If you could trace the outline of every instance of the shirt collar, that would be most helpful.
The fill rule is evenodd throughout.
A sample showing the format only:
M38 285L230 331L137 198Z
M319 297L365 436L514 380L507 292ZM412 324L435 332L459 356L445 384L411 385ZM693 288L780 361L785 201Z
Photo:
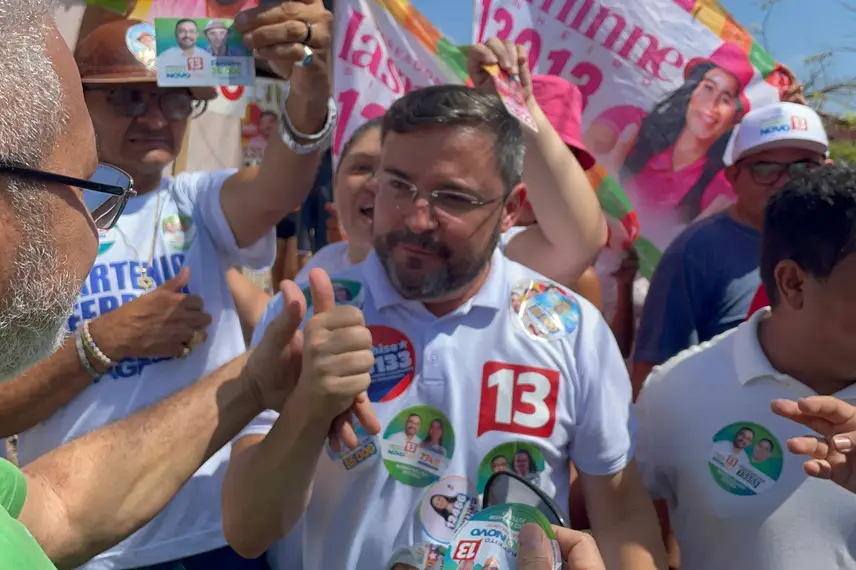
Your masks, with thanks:
M491 265L487 278L478 292L454 313L467 313L473 307L481 307L498 310L509 301L507 287L508 281L506 277L509 262L497 247L491 257ZM389 280L385 269L373 249L364 263L363 277L367 287L371 292L373 299L378 310L397 305L406 305L424 307L421 302L402 297Z
M733 350L734 362L739 382L744 385L755 379L763 377L772 377L778 380L789 378L788 376L779 372L772 365L764 353L758 337L758 324L770 312L768 307L755 312L746 322L738 326L734 333L733 344Z
M760 344L758 333L758 326L761 320L767 316L771 310L769 306L757 311L745 322L736 329L733 340L733 350L735 367L739 382L744 386L753 380L760 378L771 378L777 381L791 384L796 383L803 384L796 379L775 369L766 356ZM833 394L834 397L852 402L856 399L856 385L852 385Z

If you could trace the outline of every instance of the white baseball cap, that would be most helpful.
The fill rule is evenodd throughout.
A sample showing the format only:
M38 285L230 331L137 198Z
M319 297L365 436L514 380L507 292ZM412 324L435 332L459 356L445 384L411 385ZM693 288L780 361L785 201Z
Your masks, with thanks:
M779 102L752 110L744 116L740 124L734 128L723 157L726 166L731 166L745 156L763 150L777 148L801 148L827 155L829 148L829 140L819 115L810 107L796 103Z

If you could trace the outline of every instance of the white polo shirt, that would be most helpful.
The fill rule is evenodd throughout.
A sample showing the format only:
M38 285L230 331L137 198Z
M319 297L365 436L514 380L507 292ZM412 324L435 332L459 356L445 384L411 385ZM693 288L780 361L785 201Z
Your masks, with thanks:
M21 466L61 445L148 407L197 381L246 350L244 338L231 293L225 279L225 270L238 264L262 271L275 259L275 229L251 246L240 250L220 203L220 189L233 170L189 173L163 178L158 189L130 200L116 227L100 234L98 257L82 288L69 321L69 330L75 330L83 320L94 319L144 295L137 282L143 265L158 286L175 276L183 266L189 268L191 278L185 292L200 296L212 318L207 341L185 358L126 358L45 421L20 435L18 449ZM229 444L214 454L191 478L156 518L118 545L97 556L83 567L87 570L118 570L156 564L225 546L220 507L220 490L231 449Z
M397 547L414 545L430 552L446 543L473 512L496 460L510 469L525 458L542 488L562 505L568 505L570 459L583 472L602 476L622 470L632 458L635 427L630 406L631 392L627 371L610 329L598 311L585 300L507 258L497 249L492 256L490 273L479 292L457 310L438 319L419 302L405 299L394 289L374 252L364 261L334 279L363 287L355 298L372 333L376 358L369 394L383 429L377 438L364 435L360 448L341 457L329 451L321 457L309 508L293 532L269 552L273 568L293 570L329 569L376 570L386 563ZM408 449L402 433L410 414L421 418L418 443ZM242 435L267 433L278 415L268 411L246 428ZM257 344L266 326L283 308L279 295L270 304L252 340ZM512 311L512 293L527 299L517 312ZM332 546L325 537L348 537Z
M758 322L768 314L768 309L756 313L750 320L708 342L685 351L654 370L646 382L635 407L639 425L637 459L652 496L668 502L672 527L680 547L682 567L694 570L748 569L755 570L856 569L856 497L833 483L810 478L803 472L801 457L790 453L785 446L789 438L806 435L809 429L771 413L770 403L774 398L799 399L816 393L800 382L774 369L762 350L757 337ZM735 454L732 440L744 427L753 431L752 443ZM834 396L856 402L856 384Z

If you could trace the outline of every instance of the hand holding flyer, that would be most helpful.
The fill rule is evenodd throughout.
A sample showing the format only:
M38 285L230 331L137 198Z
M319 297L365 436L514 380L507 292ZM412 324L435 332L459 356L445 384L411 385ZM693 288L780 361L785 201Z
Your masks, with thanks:
M538 132L538 128L525 100L519 79L509 76L508 73L500 69L498 65L492 65L485 68L493 77L497 92L508 110L511 114L534 132Z
M531 77L527 66L528 56L524 46L502 42L495 38L490 38L486 42L469 46L463 49L467 57L467 70L474 86L480 91L497 93L510 113L537 134L538 128L529 109L529 101L533 98Z

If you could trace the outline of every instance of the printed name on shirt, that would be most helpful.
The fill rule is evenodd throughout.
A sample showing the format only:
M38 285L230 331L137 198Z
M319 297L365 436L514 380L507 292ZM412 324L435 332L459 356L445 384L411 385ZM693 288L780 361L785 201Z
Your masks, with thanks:
M761 425L751 422L737 422L728 425L718 431L713 438L713 447L708 463L714 482L722 489L734 495L749 496L760 494L771 488L777 481L781 474L784 460L781 445L776 437Z
M74 305L72 314L68 321L69 332L74 332L83 320L92 320L138 298L144 291L137 283L142 267L147 267L147 273L154 281L157 287L177 275L186 260L184 252L160 256L154 259L151 265L135 260L124 260L96 263L85 280L80 295ZM174 359L169 357L163 358L130 358L120 361L118 365L101 379L110 377L115 380L132 378L140 376L148 365ZM182 292L189 294L189 290L186 286Z
M489 432L496 431L536 437L550 437L555 426L557 401L560 383L560 373L556 370L493 361L485 363L483 368L477 437Z
M416 362L415 350L410 339L397 329L381 325L368 325L373 341L372 351L375 356L375 364L370 372L371 380L368 395L371 402L389 402L403 394L412 383Z

